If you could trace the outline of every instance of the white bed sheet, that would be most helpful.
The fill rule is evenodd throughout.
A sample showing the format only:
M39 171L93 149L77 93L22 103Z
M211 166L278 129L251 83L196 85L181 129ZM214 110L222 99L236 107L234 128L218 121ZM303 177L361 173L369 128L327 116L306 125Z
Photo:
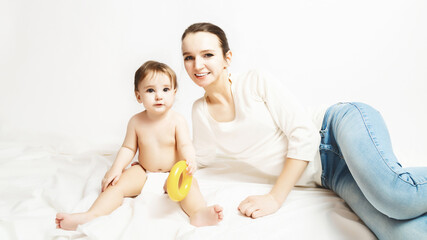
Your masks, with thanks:
M369 230L347 206L344 201L328 190L317 188L294 188L284 205L275 214L257 219L253 219L242 216L237 209L238 204L249 195L266 193L272 185L251 182L231 166L223 165L216 168L200 169L195 175L199 182L202 193L210 205L217 203L224 207L224 219L218 226L196 228L189 224L188 218L176 203L168 199L167 195L163 193L162 186L167 177L167 173L150 173L142 193L138 197L125 199L121 207L108 216L101 217L78 227L77 231L66 231L55 228L55 216L58 211L78 212L87 210L99 194L101 178L112 163L117 149L95 150L66 149L59 146L26 146L22 144L0 143L0 239L53 239L57 240L68 239L206 239L342 239L376 239Z

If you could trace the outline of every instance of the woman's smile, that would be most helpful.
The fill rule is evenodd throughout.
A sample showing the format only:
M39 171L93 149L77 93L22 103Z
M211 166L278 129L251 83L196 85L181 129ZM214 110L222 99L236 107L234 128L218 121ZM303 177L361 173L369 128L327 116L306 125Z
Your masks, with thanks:
M197 79L201 79L205 78L208 74L211 74L209 72L205 73L195 74L195 76Z

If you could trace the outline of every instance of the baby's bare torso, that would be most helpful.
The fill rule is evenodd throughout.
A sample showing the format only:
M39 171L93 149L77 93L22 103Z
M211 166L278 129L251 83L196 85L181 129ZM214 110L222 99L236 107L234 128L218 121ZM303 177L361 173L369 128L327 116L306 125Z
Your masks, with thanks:
M168 116L163 119L153 122L146 118L142 113L137 119L135 128L137 136L137 142L139 150L138 161L145 170L152 172L165 172L170 171L175 162L179 161L176 143L176 127L173 115L175 114L171 112Z

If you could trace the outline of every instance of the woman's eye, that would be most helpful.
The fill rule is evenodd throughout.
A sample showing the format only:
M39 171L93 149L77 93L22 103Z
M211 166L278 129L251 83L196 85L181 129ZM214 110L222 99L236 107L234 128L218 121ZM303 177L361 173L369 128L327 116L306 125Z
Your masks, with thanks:
M148 93L153 93L154 91L155 90L151 88L146 90Z
M185 61L193 60L193 57L191 56L187 56L184 58L184 62Z
M214 55L210 53L208 53L203 56L205 57L209 57L207 58L212 57L214 56Z
M164 88L163 91L165 92L167 92L171 89L169 88Z

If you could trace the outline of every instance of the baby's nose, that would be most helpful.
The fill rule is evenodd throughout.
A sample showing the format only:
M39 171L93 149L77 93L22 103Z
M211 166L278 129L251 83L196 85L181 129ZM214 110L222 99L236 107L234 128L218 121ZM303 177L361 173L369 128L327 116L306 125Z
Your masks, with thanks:
M163 98L162 94L161 93L157 93L156 96L156 100L159 100Z

